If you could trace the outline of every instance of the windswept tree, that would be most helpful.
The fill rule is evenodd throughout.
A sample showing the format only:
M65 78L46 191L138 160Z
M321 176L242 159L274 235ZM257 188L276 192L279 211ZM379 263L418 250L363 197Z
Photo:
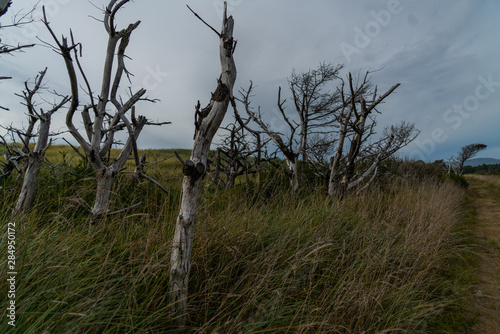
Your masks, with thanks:
M480 151L486 148L488 145L478 143L467 145L462 147L456 156L452 157L451 164L456 174L463 175L463 168L466 161L476 155Z
M94 221L108 212L109 201L113 182L133 151L136 167L141 164L136 142L144 126L148 124L159 124L150 122L143 116L136 117L135 112L136 103L142 100L152 101L144 97L147 90L141 89L135 92L130 91L126 99L118 94L124 75L129 76L125 64L126 50L133 32L141 22L137 21L120 30L116 27L116 14L131 0L111 0L104 11L104 27L108 36L107 47L105 54L103 75L98 96L95 92L86 76L79 59L82 50L80 43L75 42L72 31L70 34L70 42L65 36L58 40L44 13L43 22L51 34L55 43L54 49L62 56L66 65L71 91L70 103L66 116L66 125L69 131L78 143L96 174L97 186L95 201L91 213ZM117 158L105 159L115 142L115 134L121 130L127 130L129 136ZM83 135L75 125L74 116L78 109L81 115L85 131ZM80 109L80 87L85 87L85 92L90 100Z
M185 161L178 156L183 165L184 178L183 179L179 213L176 224L173 240L170 267L170 298L175 311L179 312L179 327L184 327L186 320L186 310L188 295L188 286L191 263L192 244L199 196L202 179L207 170L207 161L213 137L219 128L227 111L232 96L232 92L237 73L233 55L235 44L233 37L234 20L232 16L227 17L227 5L225 1L222 22L222 28L220 32L209 26L219 37L219 45L221 72L217 87L211 95L211 99L205 108L201 108L200 102L196 105L195 118L195 132L194 143L190 159ZM204 22L197 14L192 12Z

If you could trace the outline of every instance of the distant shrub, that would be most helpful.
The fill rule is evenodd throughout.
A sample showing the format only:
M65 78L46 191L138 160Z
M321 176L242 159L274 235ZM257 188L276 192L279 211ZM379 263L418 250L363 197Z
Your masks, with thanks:
M468 188L469 184L465 177L454 173L452 173L446 175L446 179L448 179L452 181L454 183L463 188Z
M400 178L406 179L411 178L417 180L425 180L430 178L441 182L444 178L443 168L437 163L426 163L420 160L417 161L413 160L407 160L394 157L386 160L379 168L380 174L384 175L387 179Z

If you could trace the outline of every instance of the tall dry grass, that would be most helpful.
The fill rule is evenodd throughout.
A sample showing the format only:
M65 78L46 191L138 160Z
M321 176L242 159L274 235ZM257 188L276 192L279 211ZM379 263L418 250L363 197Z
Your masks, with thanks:
M469 178L474 179L483 182L489 183L495 187L500 189L500 175L486 175L474 174L465 175Z
M448 333L466 323L460 311L465 285L460 269L469 250L463 240L464 192L448 182L399 180L336 203L316 192L294 196L270 181L253 188L237 187L229 192L205 187L200 201L191 272L188 328L178 332L201 333ZM168 301L168 275L170 246L178 205L180 178L157 170L151 172L171 191L168 197L144 181L132 189L126 177L115 186L113 199L115 207L124 207L135 202L143 202L142 208L108 218L103 226L90 228L79 201L91 196L92 182L71 174L60 174L44 186L51 196L41 195L33 212L17 222L18 278L17 292L18 318L14 332L3 320L0 324L0 332L33 333L173 333L175 316ZM9 196L3 192L1 222L8 221ZM0 262L0 281L6 280L5 257ZM6 249L6 236L0 236L0 249ZM7 287L1 284L0 295L5 297ZM6 300L0 302L2 311L6 308Z

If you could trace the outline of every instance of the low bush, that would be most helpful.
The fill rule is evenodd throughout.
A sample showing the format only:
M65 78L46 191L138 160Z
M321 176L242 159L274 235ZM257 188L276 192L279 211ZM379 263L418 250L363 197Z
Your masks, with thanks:
M465 177L464 176L453 173L449 173L451 174L446 174L446 178L460 187L465 188L465 189L468 188L469 184Z

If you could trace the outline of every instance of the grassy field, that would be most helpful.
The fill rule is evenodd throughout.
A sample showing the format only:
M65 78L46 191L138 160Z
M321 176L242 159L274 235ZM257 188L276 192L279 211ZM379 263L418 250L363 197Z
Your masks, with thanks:
M262 175L260 183L242 183L229 190L217 189L209 185L208 176L200 198L191 272L188 328L178 332L191 333L462 333L468 324L462 309L468 301L468 288L475 278L473 272L475 260L471 243L472 213L463 190L451 182L423 177L394 177L378 183L360 195L349 197L341 202L333 201L317 191L303 191L299 194L290 194L286 180L275 175ZM138 208L105 218L105 223L95 228L88 225L88 207L92 202L94 188L93 175L67 147L51 147L46 157L58 165L55 172L49 168L43 170L39 182L40 187L34 207L30 213L16 221L16 293L17 319L15 328L8 326L5 314L8 300L1 297L0 333L175 333L174 319L168 299L170 246L178 208L182 175L180 163L173 158L155 165L146 171L169 190L168 196L145 180L133 186L130 174L124 174L113 189L112 206L115 211L142 202ZM20 182L13 179L6 183L0 193L0 216L4 227L11 221L10 214ZM172 156L172 150L148 150L146 155L151 163ZM0 281L7 282L7 258L3 254L0 263ZM7 236L4 231L0 237L0 249L7 249ZM8 286L0 283L0 296L7 295Z

